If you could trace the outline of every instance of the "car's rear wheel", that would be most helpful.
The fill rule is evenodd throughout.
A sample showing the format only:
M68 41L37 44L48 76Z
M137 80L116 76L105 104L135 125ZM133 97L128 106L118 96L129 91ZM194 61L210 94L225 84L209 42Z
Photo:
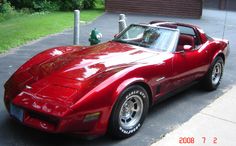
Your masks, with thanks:
M222 58L223 57L216 57L211 66L208 72L203 80L203 85L206 90L211 90L209 91L213 90L217 89L217 88L219 85L221 81L223 73L224 66L224 62Z
M117 138L126 138L131 136L137 132L140 128L142 125L149 108L149 100L148 95L145 89L142 87L138 85L133 85L124 90L119 97L119 98L114 107L110 118L109 129L109 134L114 137Z

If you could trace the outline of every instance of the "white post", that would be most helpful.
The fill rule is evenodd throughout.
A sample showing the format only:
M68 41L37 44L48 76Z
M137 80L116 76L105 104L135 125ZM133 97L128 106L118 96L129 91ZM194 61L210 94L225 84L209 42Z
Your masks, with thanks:
M80 25L80 11L78 10L74 10L74 45L78 45L79 43L79 39Z
M119 33L124 30L127 26L126 22L126 18L125 14L120 14L119 17Z

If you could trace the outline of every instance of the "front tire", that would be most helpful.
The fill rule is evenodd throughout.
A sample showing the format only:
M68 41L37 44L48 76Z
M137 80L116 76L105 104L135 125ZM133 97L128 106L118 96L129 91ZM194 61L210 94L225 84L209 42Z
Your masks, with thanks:
M109 123L109 133L112 137L117 138L127 138L133 135L140 129L147 114L149 106L149 100L148 95L145 89L142 87L138 85L133 85L124 90L119 97L118 100L115 105L112 112Z
M224 67L224 62L222 58L223 57L216 57L211 66L202 83L205 89L209 91L216 90L217 88L220 84L222 78Z

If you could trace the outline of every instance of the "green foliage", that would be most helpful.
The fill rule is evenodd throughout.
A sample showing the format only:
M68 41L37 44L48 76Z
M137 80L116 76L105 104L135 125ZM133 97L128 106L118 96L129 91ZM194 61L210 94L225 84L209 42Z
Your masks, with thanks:
M81 6L79 6L83 9L90 9L95 7L95 2L97 1L93 0L81 0Z
M36 11L55 11L59 10L59 5L57 3L45 0L41 1L33 1L33 9Z
M8 50L26 43L27 42L34 40L47 35L63 31L63 30L72 28L74 23L74 21L73 16L74 16L73 12L35 12L37 13L27 14L22 15L19 17L14 17L14 19L12 19L6 20L0 23L0 53L6 52ZM101 15L105 11L101 10L83 10L85 11L81 11L81 21L85 21L85 22L94 20L97 17Z
M3 14L10 13L14 13L14 7L11 6L10 2L8 2L5 0L0 4L0 13L5 13Z
M60 10L66 11L70 10L81 9L91 9L95 7L96 0L62 0L58 1L58 2L60 6Z
M55 10L69 11L77 9L90 9L94 8L97 0L9 0L13 6L14 5L17 9L27 8L31 9L35 11L57 11Z
M0 53L6 52L9 49L24 44L29 41L34 40L47 35L62 31L62 30L70 28L73 26L73 12L49 12L58 10L62 11L71 11L77 9L85 9L96 8L91 10L81 10L81 21L85 21L85 22L94 20L97 16L101 15L104 11L104 5L103 0L0 0Z
M80 9L80 0L58 0L58 3L60 7L60 10L64 11L68 11L78 9Z
M8 2L5 0L1 3L0 4L0 22L1 22L3 21L19 15L21 14L19 13L17 13L14 8L14 7L11 6L10 2Z

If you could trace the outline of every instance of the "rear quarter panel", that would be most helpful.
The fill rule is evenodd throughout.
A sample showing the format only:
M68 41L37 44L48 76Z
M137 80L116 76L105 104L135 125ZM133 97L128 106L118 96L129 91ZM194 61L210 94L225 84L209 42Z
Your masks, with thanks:
M225 57L223 58L225 62L225 60L228 55L229 51L229 42L228 40L220 39L215 39L217 38L212 39L208 39L203 30L197 27L196 28L197 32L198 31L202 44L202 48L201 46L200 51L204 51L203 50L207 51L209 55L208 54L209 58L209 67L210 65L218 55L222 55Z
M208 51L209 55L209 61L211 65L212 63L217 56L221 56L224 61L226 60L224 59L226 59L228 55L227 56L228 52L228 45L225 41L217 39L213 39L215 40L207 41L206 43L207 45L206 50Z

